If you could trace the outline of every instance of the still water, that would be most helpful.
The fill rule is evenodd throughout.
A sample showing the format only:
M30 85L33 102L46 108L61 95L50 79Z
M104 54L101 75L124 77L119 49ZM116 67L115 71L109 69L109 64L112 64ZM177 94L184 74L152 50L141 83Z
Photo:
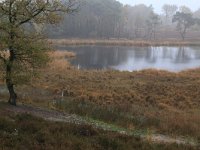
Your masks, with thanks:
M68 50L76 53L76 58L71 60L71 64L81 69L114 69L122 71L130 71L148 69L152 68L155 69L159 69L171 71L176 72L181 71L187 69L196 68L200 67L200 47L116 47L94 46L85 46L81 47L58 47L63 50Z

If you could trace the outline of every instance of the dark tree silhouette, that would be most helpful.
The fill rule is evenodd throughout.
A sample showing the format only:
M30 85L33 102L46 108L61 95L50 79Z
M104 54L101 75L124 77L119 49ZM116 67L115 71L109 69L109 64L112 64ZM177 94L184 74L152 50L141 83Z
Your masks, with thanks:
M195 24L195 20L192 15L192 14L180 12L177 12L173 17L172 22L175 23L176 21L177 25L177 30L180 34L183 41L185 39L186 35L188 29Z

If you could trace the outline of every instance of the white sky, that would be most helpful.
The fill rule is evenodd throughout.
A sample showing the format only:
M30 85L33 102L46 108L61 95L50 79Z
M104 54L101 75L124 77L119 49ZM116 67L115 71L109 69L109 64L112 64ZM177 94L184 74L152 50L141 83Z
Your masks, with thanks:
M161 13L162 11L162 6L165 4L174 4L178 6L180 6L184 5L191 8L192 10L193 11L194 11L200 8L200 0L117 0L120 2L124 4L136 5L137 4L146 4L148 6L152 4L154 8L154 9L157 13Z

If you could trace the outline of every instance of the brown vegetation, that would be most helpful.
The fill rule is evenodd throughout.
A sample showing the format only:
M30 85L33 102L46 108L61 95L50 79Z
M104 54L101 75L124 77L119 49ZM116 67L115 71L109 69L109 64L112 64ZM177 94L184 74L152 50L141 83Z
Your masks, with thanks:
M66 51L62 51L57 50L49 52L49 56L53 59L56 60L54 59L59 59L72 58L76 56L74 53Z
M71 52L65 51L61 51L55 50L57 51L53 51L49 52L49 55L51 59L50 63L48 65L48 70L51 71L49 70L56 72L56 70L62 71L63 70L69 69L70 67L70 65L68 61L67 60L67 59L75 57L75 54Z
M199 138L200 132L200 120L199 116L200 103L199 99L200 95L200 70L198 69L185 71L178 73L172 73L164 71L152 70L147 70L136 72L122 72L109 70L105 71L91 70L78 70L70 66L70 65L66 59L53 59L45 70L41 70L41 78L34 79L31 84L31 87L29 86L18 87L18 91L21 102L29 102L35 105L43 105L53 108L56 103L57 108L62 109L70 113L76 113L80 115L87 116L100 120L116 124L124 127L150 129L157 132L165 133L175 135L185 135ZM57 54L52 56L60 58L61 53ZM59 102L62 98L64 102Z
M130 150L134 149L143 150L162 150L196 150L199 149L195 147L173 144L158 144L145 142L141 138L129 136L107 131L96 129L91 126L87 125L78 125L67 123L63 123L46 121L40 118L33 116L29 114L16 114L9 112L5 109L6 105L1 103L0 104L0 139L1 149L11 150L14 149L18 149L41 150L39 149L48 150L53 150L57 149L62 150L101 150L105 149L114 150L118 149L123 150Z
M199 46L199 40L193 41L184 41L175 39L161 40L136 40L118 39L51 39L48 41L52 44L57 45L99 45L124 46Z

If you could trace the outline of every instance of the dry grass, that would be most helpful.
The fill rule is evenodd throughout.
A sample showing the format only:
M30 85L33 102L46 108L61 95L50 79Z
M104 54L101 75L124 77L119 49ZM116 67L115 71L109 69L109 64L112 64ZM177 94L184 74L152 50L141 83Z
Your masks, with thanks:
M116 45L123 46L199 46L200 44L200 42L198 41L184 41L175 39L167 40L158 40L154 41L146 40L136 40L118 39L111 39L107 40L101 39L51 39L48 41L52 44L57 45L109 45L114 46L112 45L118 46Z
M67 60L68 59L74 58L76 56L75 53L66 51L61 51L55 50L57 51L52 51L48 53L51 59L50 63L48 65L48 69L52 71L50 72L55 72L59 70L60 71L72 68Z
M4 58L4 59L8 59L9 55L9 51L0 51L0 56Z
M35 104L36 105L42 105L51 106L52 101L59 98L63 90L65 100L72 99L72 104L65 103L68 107L64 106L65 111L72 113L94 117L101 120L108 121L115 118L114 123L127 127L150 128L159 132L162 132L170 134L187 135L197 137L200 135L200 98L200 69L184 71L179 73L172 73L165 71L147 70L136 72L103 71L91 70L77 70L70 66L70 65L61 52L56 52L56 54L51 54L53 60L51 61L46 69L42 70L40 78L34 79L31 85L20 87L18 87L19 99L21 101L25 100ZM118 117L114 114L124 114ZM82 104L86 104L87 107L82 107Z
M72 58L76 56L75 53L66 51L54 50L56 51L52 51L48 53L51 58L54 59L59 59Z
M135 149L142 150L188 150L197 150L198 148L184 145L170 144L158 144L145 142L138 137L133 137L111 132L95 129L88 125L77 125L66 123L52 122L46 121L40 118L35 117L28 114L19 114L17 115L3 108L7 107L0 102L0 141L2 150L24 149L35 150L106 150L118 150L116 149L125 150L131 150Z
M200 111L198 110L192 110L188 111L184 111L177 113L167 113L164 115L160 116L162 122L163 122L160 127L163 131L174 134L178 133L184 135L191 135L191 132L194 136L196 132L196 135L199 136L200 130L199 126L200 124Z
M71 99L75 102L73 108L65 108L72 111L69 112L77 113L78 110L82 109L80 113L94 117L94 113L92 114L83 108L77 108L79 107L77 103L91 103L99 107L98 109L93 111L93 112L101 113L96 110L101 110L105 111L105 109L112 110L113 107L118 112L134 117L133 122L134 126L145 128L150 128L158 130L160 132L164 132L174 134L196 136L200 136L200 122L199 111L193 111L200 109L200 103L199 99L200 95L200 69L186 71L179 73L172 73L165 71L146 70L137 72L102 71L92 70L89 71L85 70L77 70L70 66L70 64L64 59L56 59L59 58L63 58L61 52L58 52L57 55L53 55L54 59L45 70L40 71L42 75L39 79L35 79L32 84L33 87L40 90L32 95L32 102L36 103L35 99L37 99L37 103L39 104L43 103L48 104L55 98L61 96L62 91L64 91L64 95L66 99ZM124 119L117 118L120 125L126 126L132 126L130 121L125 122ZM97 119L105 119L106 122L112 115L106 117L102 116ZM29 90L25 86L22 90ZM49 91L42 94L41 91ZM95 107L91 106L90 111ZM30 87L29 91L34 91Z

